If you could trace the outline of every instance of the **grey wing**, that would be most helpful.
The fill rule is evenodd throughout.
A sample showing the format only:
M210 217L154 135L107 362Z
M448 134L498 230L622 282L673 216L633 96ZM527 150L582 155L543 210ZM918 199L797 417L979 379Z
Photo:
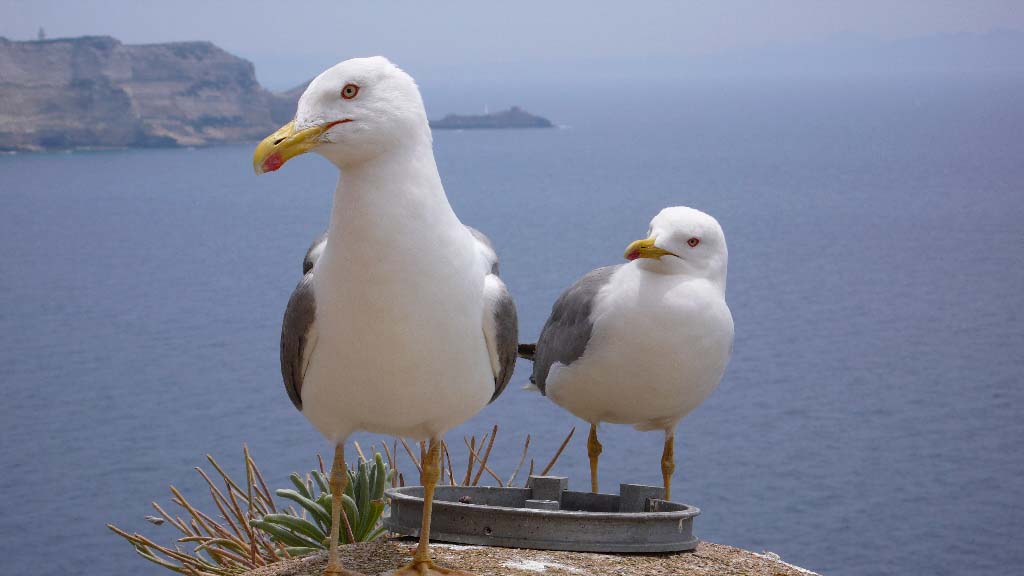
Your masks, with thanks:
M310 272L321 255L327 240L327 232L325 231L314 240L309 247L305 255L303 262L303 273L304 275Z
M590 318L595 297L621 265L597 268L584 276L563 292L554 305L550 316L543 328L535 349L532 382L542 393L546 395L546 382L551 366L556 363L568 365L580 358L584 353L591 336L593 326Z
M494 378L494 392L489 402L493 402L504 390L511 378L517 357L518 335L518 324L515 303L505 285L497 275L490 274L485 277L484 300L483 331L489 354Z
M495 275L499 275L500 264L499 259L492 243L488 237L477 229L467 225L466 227L476 240L478 248L484 256L489 265L490 273Z
M292 293L285 311L282 327L280 347L280 358L282 375L287 394L297 409L302 410L302 402L301 395L304 375L311 355L315 348L317 337L315 322L316 304L312 286L313 273L305 274Z

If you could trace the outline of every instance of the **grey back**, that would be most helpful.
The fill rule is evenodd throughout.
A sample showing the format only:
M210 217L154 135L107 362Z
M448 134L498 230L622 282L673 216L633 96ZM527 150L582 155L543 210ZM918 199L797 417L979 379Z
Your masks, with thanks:
M546 395L546 382L551 366L556 363L569 365L579 359L584 353L589 342L593 328L590 318L596 294L607 284L614 273L621 265L615 265L596 269L586 274L561 294L552 308L551 314L544 326L534 352L534 363L531 381L542 393Z
M495 390L489 402L493 402L503 391L511 379L517 358L518 336L518 325L517 312L514 301L502 281L500 285L502 291L491 308L494 318L496 347L500 368L499 372L495 379Z
M312 286L313 273L304 275L292 293L286 308L282 325L280 348L280 359L282 375L287 394L297 409L302 410L301 394L304 375L309 356L315 343L315 322L316 304Z

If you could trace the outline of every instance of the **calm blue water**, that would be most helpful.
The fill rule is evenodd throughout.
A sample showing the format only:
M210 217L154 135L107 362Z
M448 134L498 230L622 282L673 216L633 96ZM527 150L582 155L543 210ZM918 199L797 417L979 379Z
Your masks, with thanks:
M437 158L453 205L464 221L487 231L500 250L504 278L518 300L524 341L535 337L558 293L584 271L620 260L623 246L645 232L648 220L664 205L689 204L718 216L730 242L729 299L736 323L735 353L722 385L679 429L677 495L704 509L695 526L701 538L771 552L829 575L1007 573L1024 561L1018 538L1024 527L1024 248L1024 78L717 82L675 88L581 89L526 97L520 102L569 126L562 130L437 133ZM250 171L251 145L204 149L0 156L0 367L4 399L0 406L0 572L7 574L158 574L104 527L108 521L166 542L171 531L144 523L151 500L167 503L169 483L204 501L193 467L210 451L238 471L241 445L247 442L273 485L283 486L290 471L309 469L326 445L288 402L279 379L277 351L280 318L309 240L325 226L335 174L322 158L298 158L278 174L257 178ZM546 461L576 421L543 398L518 390L529 372L524 362L503 397L449 437L502 427L492 466L507 475L528 432L538 461ZM602 487L612 491L619 481L659 483L660 435L605 427ZM578 433L555 471L587 485L584 434Z

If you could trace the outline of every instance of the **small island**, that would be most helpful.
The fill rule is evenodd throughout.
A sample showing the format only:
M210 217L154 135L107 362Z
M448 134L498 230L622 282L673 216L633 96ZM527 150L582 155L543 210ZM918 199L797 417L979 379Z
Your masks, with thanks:
M555 127L550 120L529 113L517 106L514 106L506 110L482 115L466 115L448 114L440 120L430 121L430 128L437 130L491 129L532 128L550 128Z

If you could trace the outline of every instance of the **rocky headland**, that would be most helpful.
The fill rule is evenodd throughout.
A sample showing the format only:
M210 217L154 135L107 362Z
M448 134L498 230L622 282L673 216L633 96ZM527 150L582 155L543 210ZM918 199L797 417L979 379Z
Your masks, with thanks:
M104 36L29 41L13 41L0 37L0 151L28 151L141 147L198 146L260 139L291 119L306 84L275 94L257 83L253 63L229 53L209 42L184 42L132 45ZM449 115L430 124L437 129L551 127L550 121L514 108L494 114L478 116Z
M256 80L253 65L207 42L184 42L128 46L111 37L82 37L35 41L11 41L0 37L0 150L31 150L166 146L196 146L261 138L281 124L274 119L274 109L283 107L282 98L264 89Z

